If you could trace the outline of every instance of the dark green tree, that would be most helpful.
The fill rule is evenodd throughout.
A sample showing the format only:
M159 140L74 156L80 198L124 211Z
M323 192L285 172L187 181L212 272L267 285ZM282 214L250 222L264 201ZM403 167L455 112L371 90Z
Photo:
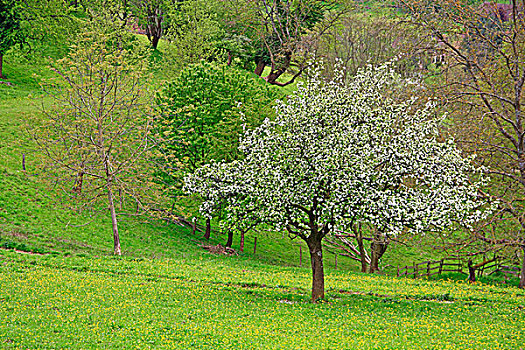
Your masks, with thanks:
M3 56L10 48L17 44L24 44L26 36L22 28L21 23L22 20L19 14L19 3L13 0L0 0L0 78L5 78L3 74Z
M280 96L280 92L255 75L240 69L223 64L202 62L187 66L177 78L167 84L157 96L157 104L161 109L161 117L158 124L162 141L159 149L161 154L163 167L160 177L171 190L171 195L175 197L181 195L183 177L211 160L228 161L239 159L241 154L238 150L239 136L245 128L250 128L258 125L266 118L273 115L273 102Z

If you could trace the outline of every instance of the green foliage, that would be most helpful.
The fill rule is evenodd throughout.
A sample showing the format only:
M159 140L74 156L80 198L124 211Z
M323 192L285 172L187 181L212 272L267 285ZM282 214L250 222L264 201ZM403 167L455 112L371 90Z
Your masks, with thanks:
M5 54L10 48L16 44L22 44L25 40L25 35L22 29L21 22L22 20L18 12L19 8L16 1L10 0L0 0L0 55Z
M111 212L115 242L115 253L120 254L115 203L118 199L119 212L131 212L138 214L155 203L156 192L152 177L152 166L148 167L150 156L149 152L153 148L152 133L153 114L151 110L152 95L148 89L147 75L139 57L124 48L123 36L119 36L118 32L107 35L102 31L85 32L72 48L68 56L54 63L53 70L58 74L44 87L56 104L50 108L43 108L44 119L40 126L38 122L27 126L44 159L42 171L55 189L55 195L61 206L78 211L89 211L93 216L107 199L107 206L101 212Z
M168 16L169 26L166 32L166 37L169 43L166 49L166 56L169 63L165 68L171 71L172 76L178 75L179 70L184 68L189 64L194 64L198 63L202 60L217 61L224 61L225 55L223 43L227 34L225 30L225 18L218 1L213 0L209 1L201 0L189 0L187 1L177 2L168 7Z
M244 128L251 128L258 125L266 118L273 115L273 103L280 95L277 89L264 83L264 81L256 76L239 69L222 64L203 62L186 67L177 78L167 84L157 96L157 103L162 110L159 128L163 139L161 148L166 167L172 169L169 173L179 182L184 174L194 170L212 159L228 161L239 158L238 139Z

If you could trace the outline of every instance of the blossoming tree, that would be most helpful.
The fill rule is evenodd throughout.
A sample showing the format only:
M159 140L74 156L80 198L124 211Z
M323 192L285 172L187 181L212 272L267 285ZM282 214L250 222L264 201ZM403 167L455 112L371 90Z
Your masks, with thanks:
M278 103L276 120L265 120L260 127L244 133L239 146L246 158L230 163L213 163L202 167L186 179L186 190L206 197L200 209L209 216L220 200L227 202L231 217L239 218L241 212L249 212L244 217L251 219L256 218L277 228L285 228L291 236L303 239L309 247L313 275L312 288L312 302L324 297L324 278L322 248L322 239L336 229L346 229L356 224L371 224L387 235L395 235L407 227L415 231L446 228L457 221L467 225L484 216L477 195L478 182L473 181L469 175L479 173L460 153L452 140L442 141L437 126L441 119L436 119L431 103L418 110L413 100L397 102L386 93L406 83L387 66L377 68L369 67L359 71L352 81L345 85L338 79L324 83L317 72L284 102Z

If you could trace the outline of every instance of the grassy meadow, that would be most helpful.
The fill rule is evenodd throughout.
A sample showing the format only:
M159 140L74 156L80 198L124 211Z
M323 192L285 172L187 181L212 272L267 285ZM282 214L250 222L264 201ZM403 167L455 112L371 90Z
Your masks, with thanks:
M517 289L486 285L469 285L465 282L409 280L330 270L327 275L327 300L319 304L309 303L309 287L310 277L308 269L276 266L210 257L183 259L133 259L129 258L41 256L4 252L1 259L0 290L0 338L5 348L163 348L186 349L198 348L223 349L520 349L525 339L525 293Z

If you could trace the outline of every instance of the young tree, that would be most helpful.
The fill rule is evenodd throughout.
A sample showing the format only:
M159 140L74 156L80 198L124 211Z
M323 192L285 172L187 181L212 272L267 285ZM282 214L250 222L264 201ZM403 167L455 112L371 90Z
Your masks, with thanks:
M200 168L186 179L186 190L205 195L206 200L200 209L209 216L218 200L228 199L228 208L232 211L249 209L248 219L255 217L277 228L285 228L291 236L303 239L309 247L312 271L312 302L324 297L324 274L322 252L322 239L337 229L353 229L362 224L374 225L385 235L395 235L406 227L416 231L431 229L439 230L457 221L469 224L483 216L480 210L469 213L480 205L477 200L477 184L466 175L473 170L469 159L464 159L451 140L441 142L432 106L417 110L412 100L399 103L385 96L385 92L403 82L387 67L361 69L347 87L338 80L323 83L317 73L285 102L278 103L276 120L266 119L261 126L244 134L240 146L246 158L230 163L213 163Z
M475 232L476 239L492 244L495 250L513 246L515 256L521 255L522 265L520 281L520 287L525 289L525 208L524 204L525 184L525 116L522 108L525 102L525 1L512 0L509 4L485 3L471 4L467 1L442 0L437 7L434 1L422 0L402 0L403 7L411 17L411 21L435 41L434 46L445 59L441 79L435 79L440 85L439 94L451 112L453 121L452 132L458 135L465 150L477 154L480 162L486 166L486 173L493 181L484 190L487 197L497 199L499 208L485 225Z
M35 141L48 159L46 171L55 181L57 195L79 211L89 209L101 209L110 214L114 244L114 254L122 255L118 225L118 212L130 211L136 215L153 202L155 192L148 152L153 148L151 103L145 77L145 70L137 63L131 51L119 50L114 38L96 31L82 35L67 57L58 61L53 67L58 77L46 90L56 103L51 109L44 108L43 113L45 118L43 125L32 130Z

